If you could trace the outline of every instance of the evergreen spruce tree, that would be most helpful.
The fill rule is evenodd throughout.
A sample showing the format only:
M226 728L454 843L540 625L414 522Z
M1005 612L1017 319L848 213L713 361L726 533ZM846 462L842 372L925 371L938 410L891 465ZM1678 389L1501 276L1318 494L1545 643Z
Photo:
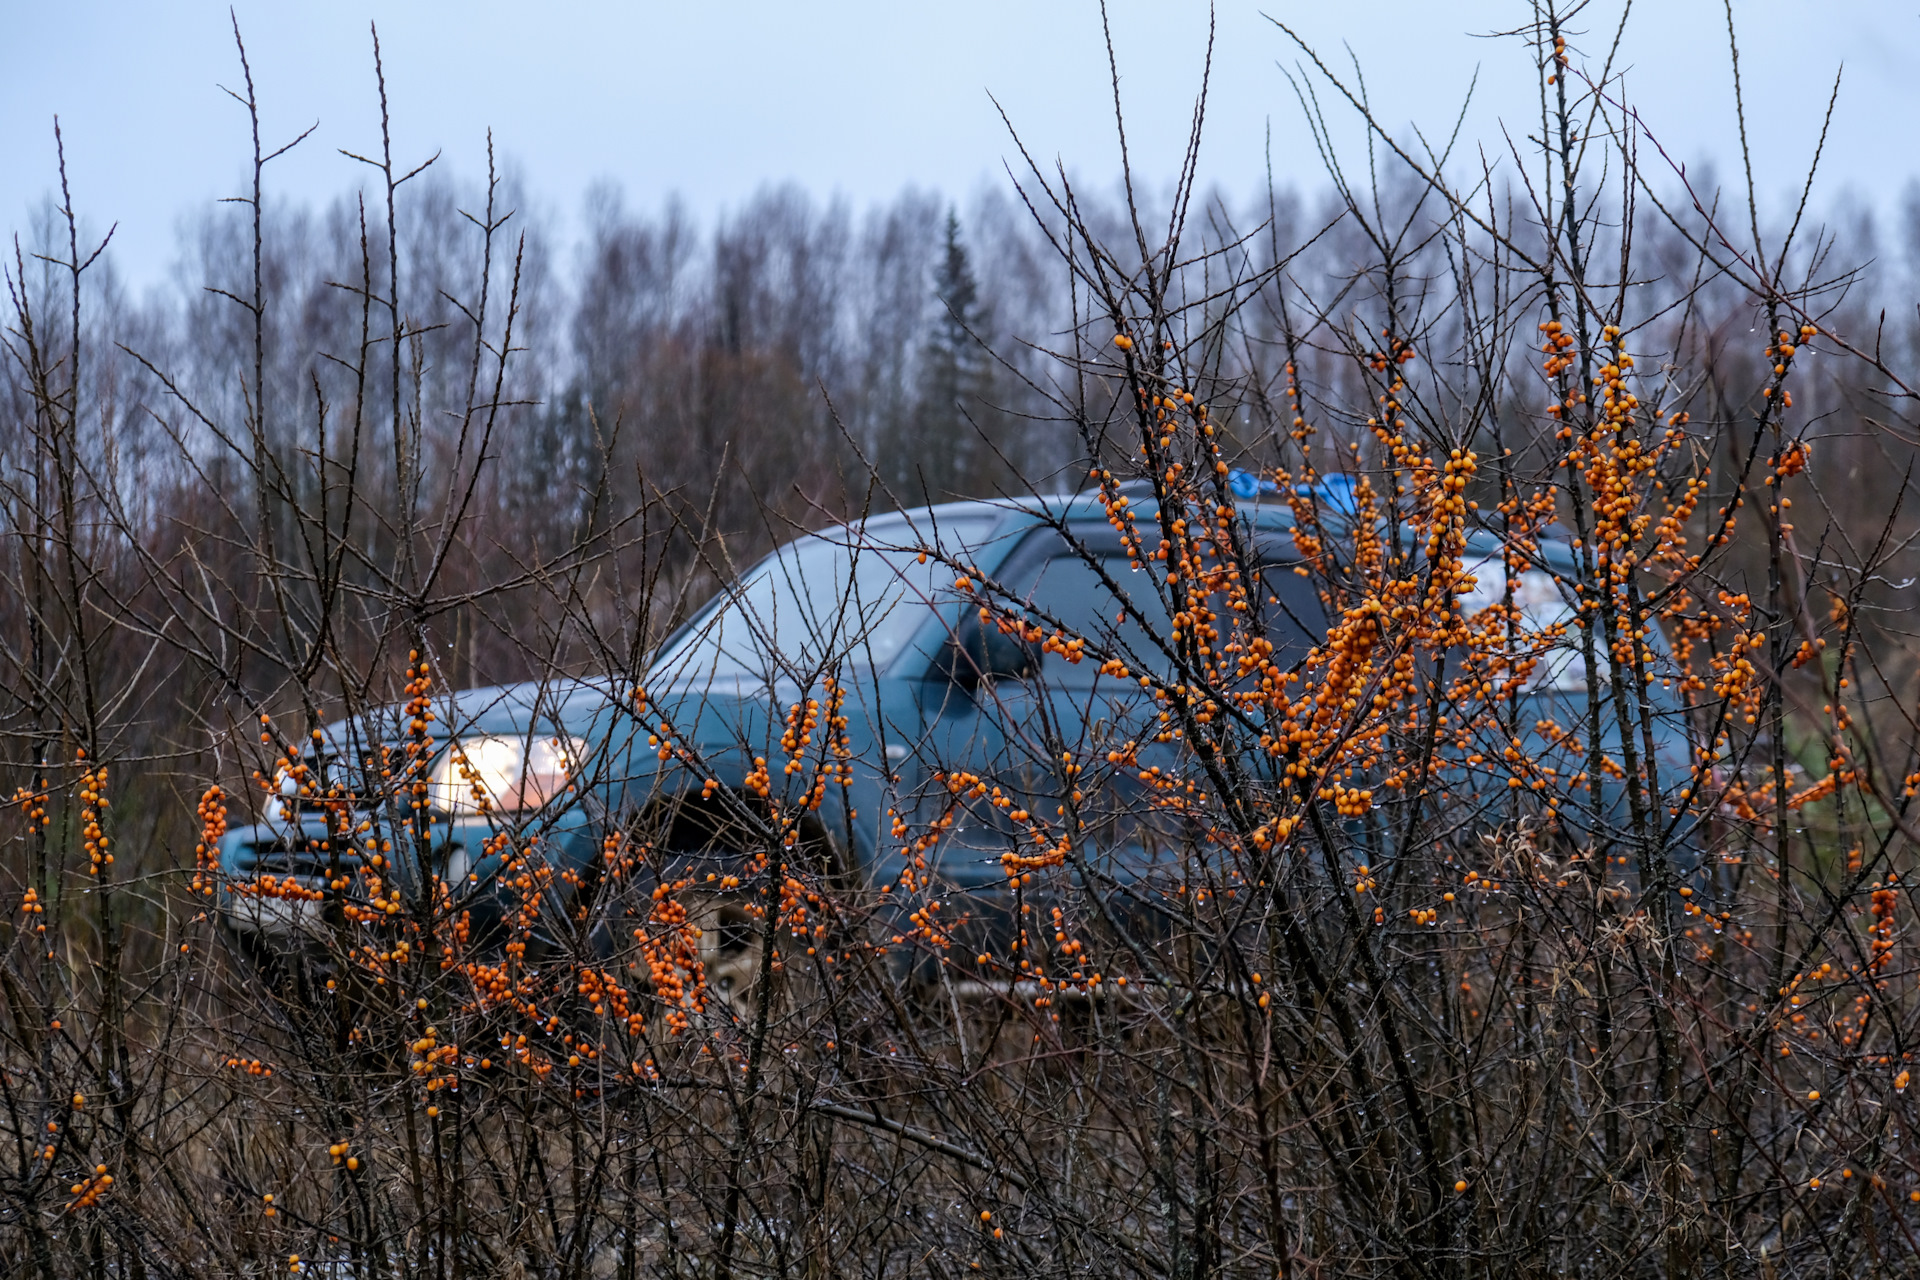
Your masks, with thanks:
M935 316L921 362L918 392L911 426L893 467L902 501L935 501L983 492L995 470L992 453L979 436L988 408L989 366L978 338L983 318L979 294L956 214L951 209L946 220L943 250L935 266L933 285Z

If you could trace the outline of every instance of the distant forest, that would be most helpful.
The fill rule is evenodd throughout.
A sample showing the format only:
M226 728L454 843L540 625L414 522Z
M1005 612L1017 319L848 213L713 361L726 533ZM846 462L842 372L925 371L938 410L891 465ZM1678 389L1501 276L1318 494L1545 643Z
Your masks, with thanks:
M654 503L670 582L682 606L713 589L715 556L690 554L701 535L739 567L798 529L900 504L1078 489L1087 481L1088 448L1059 404L1072 397L1071 335L1093 319L1059 252L1061 211L1009 182L962 200L916 188L866 210L780 185L707 222L673 199L639 202L611 186L591 192L573 245L533 214L543 203L508 179L489 187L431 169L399 189L392 244L378 199L349 193L317 209L265 198L260 222L264 394L253 406L253 223L245 203L213 205L183 220L173 281L140 297L115 281L111 247L83 276L79 447L98 483L157 538L210 501L240 528L260 494L230 491L247 450L286 451L284 500L296 504L317 438L343 448L352 405L397 406L416 437L418 499L452 501L454 473L476 475L472 580L498 583L501 567L559 554ZM1290 340L1308 403L1324 405L1322 466L1335 470L1362 424L1346 409L1349 360L1365 314L1388 303L1441 318L1420 341L1441 351L1467 333L1453 302L1474 287L1417 182L1387 174L1373 194L1309 180L1250 200L1197 196L1184 211L1201 270L1176 275L1192 302L1225 285L1224 263L1259 292L1220 332L1194 330L1242 465L1271 465ZM1909 186L1890 221L1853 201L1805 213L1794 253L1834 331L1893 354L1920 349L1920 186ZM1625 283L1647 332L1705 352L1716 379L1695 390L1730 407L1758 387L1754 304L1739 287L1717 285L1682 232L1643 202L1632 253L1668 271ZM1818 394L1816 469L1843 468L1864 509L1885 509L1908 465L1857 430L1900 410L1881 387L1827 381ZM524 620L477 599L454 674L476 680L514 678L529 660ZM36 255L65 256L65 228L52 205L21 236L12 274L35 314L66 319L68 273ZM471 318L485 277L489 357L509 346L482 464L471 434L477 364ZM1348 212L1348 200L1375 203L1404 226L1393 250L1399 299L1384 298L1379 249ZM3 439L24 445L35 403L16 360L0 376ZM1123 191L1074 192L1074 212L1121 238L1128 214ZM397 389L381 344L391 261L406 334ZM392 457L373 446L356 454L361 481L375 483ZM371 360L357 359L363 318L372 323ZM77 211L85 223L105 225L109 211ZM1701 219L1670 203L1682 228ZM498 227L485 263L486 221Z

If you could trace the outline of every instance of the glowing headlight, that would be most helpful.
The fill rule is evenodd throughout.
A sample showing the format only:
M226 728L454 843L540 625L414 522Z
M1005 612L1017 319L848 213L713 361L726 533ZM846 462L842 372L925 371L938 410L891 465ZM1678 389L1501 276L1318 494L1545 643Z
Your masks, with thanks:
M566 790L585 753L585 742L571 737L528 738L493 735L464 738L453 744L434 765L430 778L430 802L435 808L455 814L536 810Z

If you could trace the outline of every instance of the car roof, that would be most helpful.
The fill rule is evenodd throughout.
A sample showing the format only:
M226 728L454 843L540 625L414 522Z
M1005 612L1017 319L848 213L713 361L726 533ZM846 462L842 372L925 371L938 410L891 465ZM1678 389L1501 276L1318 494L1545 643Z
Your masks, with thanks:
M816 530L814 536L832 537L838 530L857 529L868 536L885 536L896 530L910 531L917 537L928 538L955 524L985 517L994 520L993 530L982 542L995 541L1040 525L1058 522L1075 526L1110 525L1100 489L1091 489L1073 493L1014 498L965 500L899 509L870 515ZM1294 522L1291 506L1270 490L1248 498L1236 498L1236 510L1259 530L1290 529ZM1144 480L1128 480L1116 486L1121 496L1127 498L1137 518L1149 518L1158 510L1151 483Z

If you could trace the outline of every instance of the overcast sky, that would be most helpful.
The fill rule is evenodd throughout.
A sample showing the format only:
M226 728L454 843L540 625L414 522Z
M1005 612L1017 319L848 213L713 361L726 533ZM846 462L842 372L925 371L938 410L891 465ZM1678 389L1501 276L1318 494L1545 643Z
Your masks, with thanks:
M361 180L339 152L379 146L368 22L379 22L399 161L415 161L439 150L460 175L483 172L485 129L564 230L591 182L612 178L642 207L677 191L702 215L728 208L765 183L789 180L863 205L914 183L964 195L982 181L999 181L1011 147L990 93L1042 158L1061 157L1086 182L1117 173L1118 157L1097 0L983 0L935 5L904 0L839 0L833 3L436 0L238 0L270 147L317 121L316 135L270 173L277 191L323 201ZM0 209L15 228L54 184L53 116L61 116L75 201L94 223L116 222L120 270L140 286L165 278L180 216L238 188L247 149L244 116L218 87L241 83L225 4L199 0L0 0L9 11L0 98ZM1477 71L1481 76L1463 136L1495 153L1538 116L1527 53L1516 41L1484 38L1526 20L1531 6L1515 0L1221 1L1202 173L1237 194L1261 184L1269 124L1278 178L1313 186L1319 163L1282 70L1300 54L1265 15L1287 22L1347 71L1357 56L1381 119L1444 136ZM1912 140L1920 106L1920 0L1734 0L1762 197L1783 201L1809 160L1835 72L1846 69L1822 186L1830 197L1846 187L1882 207L1920 166ZM1628 89L1671 154L1692 164L1717 157L1723 180L1738 166L1723 0L1640 0L1627 31ZM1192 0L1110 0L1133 161L1155 181L1174 173L1202 68L1209 8ZM1594 0L1575 43L1597 56L1619 12L1618 0Z

